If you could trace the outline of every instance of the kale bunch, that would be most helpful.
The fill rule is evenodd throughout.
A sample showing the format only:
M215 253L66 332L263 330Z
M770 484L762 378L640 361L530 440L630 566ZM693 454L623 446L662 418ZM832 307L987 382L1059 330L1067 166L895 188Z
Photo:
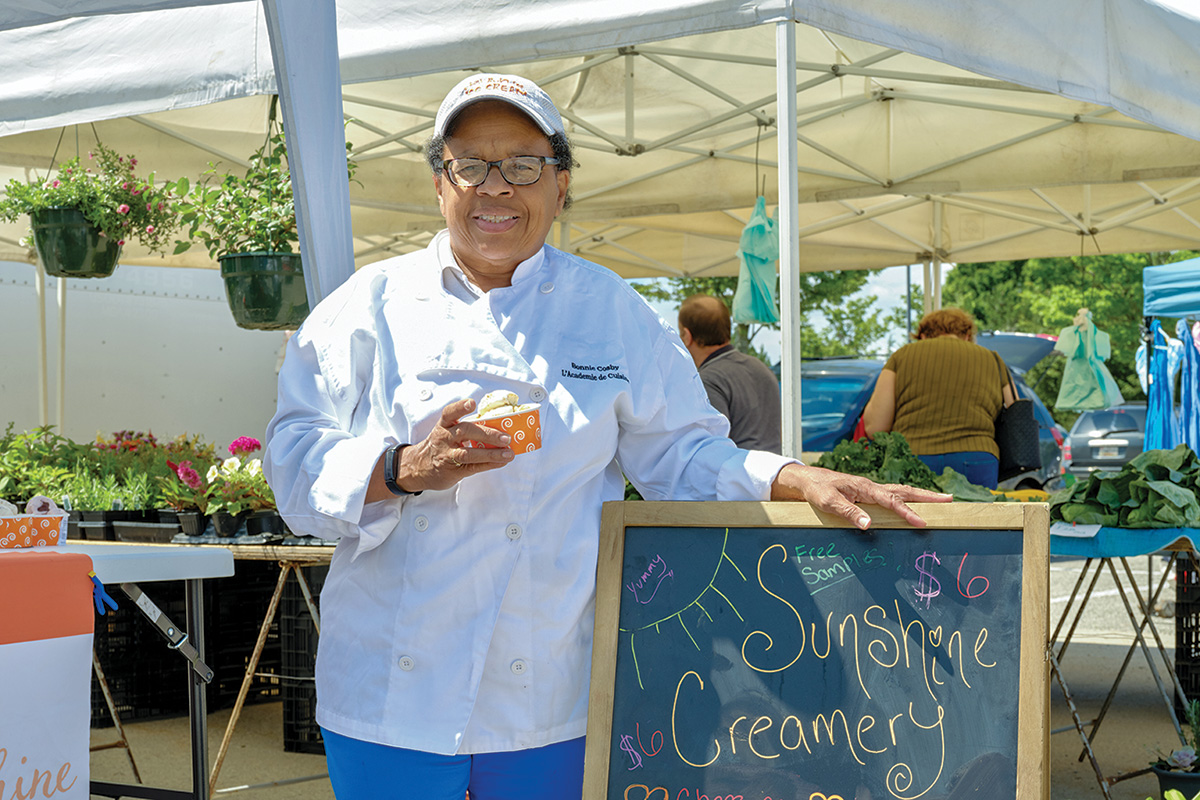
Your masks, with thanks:
M1180 445L1172 450L1146 450L1117 470L1094 471L1088 478L1054 494L1050 501L1051 519L1072 523L1101 525L1110 527L1141 528L1200 527L1200 460L1188 445Z
M814 465L844 473L864 476L880 483L893 483L940 491L936 474L913 454L907 441L902 434L893 432L879 432L871 439L863 438L856 441L843 440L836 445L832 451L822 454Z

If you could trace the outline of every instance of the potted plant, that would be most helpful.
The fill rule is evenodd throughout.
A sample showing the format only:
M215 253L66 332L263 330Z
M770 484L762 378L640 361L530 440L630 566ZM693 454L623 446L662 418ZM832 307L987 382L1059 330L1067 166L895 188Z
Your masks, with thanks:
M262 472L261 459L244 457L262 446L258 441L249 437L239 437L230 446L231 457L208 469L205 495L206 509L211 516L215 532L218 536L229 537L234 535L247 515L256 508L273 507L274 501L273 496Z
M1186 798L1192 798L1200 794L1200 760L1197 756L1197 731L1200 727L1200 700L1192 699L1184 707L1186 725L1188 730L1186 735L1187 741L1186 745L1173 751L1165 757L1161 755L1150 765L1159 780L1160 789L1167 800L1171 800L1167 795L1171 790L1175 790Z
M121 156L100 143L88 156L96 166L84 166L78 156L62 164L54 178L27 183L10 179L0 200L0 219L14 221L21 215L30 215L32 234L21 243L34 246L47 273L60 277L107 277L115 270L121 247L129 240L137 240L153 252L165 253L165 248L178 225L173 199L177 184L169 183L157 188L153 172L143 180L133 173L138 161L132 156Z
M202 442L200 436L183 434L164 446L166 475L161 467L155 477L160 495L167 510L160 510L160 520L165 520L168 513L174 515L175 520L184 533L190 535L202 535L208 522L206 492L207 486L201 475L217 460L213 445ZM179 459L177 464L172 457Z
M245 175L218 171L218 165L211 162L200 181L183 192L176 208L186 229L187 240L177 241L175 253L185 252L196 239L200 240L220 265L230 309L238 327L260 330L296 329L309 312L301 259L296 249L298 238L292 187L288 168L284 133L276 130L252 157ZM348 170L351 176L356 165L348 161Z
M207 486L191 460L184 460L176 464L170 461L166 463L172 475L168 476L157 476L164 501L175 512L180 527L186 535L202 535L208 521L206 492Z
M10 422L0 440L0 498L18 505L38 493L55 499L61 497L64 484L71 476L73 466L85 448L53 432L52 426L44 426L20 433L14 432L14 423Z

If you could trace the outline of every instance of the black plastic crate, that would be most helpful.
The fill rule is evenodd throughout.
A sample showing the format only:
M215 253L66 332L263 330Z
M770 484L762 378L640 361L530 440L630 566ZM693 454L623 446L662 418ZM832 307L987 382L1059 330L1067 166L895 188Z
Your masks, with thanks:
M318 638L316 628L298 583L294 577L290 577L282 595L279 615L282 665L281 674L283 705L283 738L285 751L324 754L324 746L319 727L315 721L316 699L314 672ZM328 573L328 566L303 567L303 573L319 611L319 594Z
M187 715L190 665L182 655L170 649L166 639L116 586L107 587L120 607L97 619L94 645L122 722ZM234 576L204 581L205 631L205 660L215 674L207 689L208 708L214 710L234 705L280 570L276 562L238 561ZM246 703L277 701L281 695L279 626L277 613L262 652ZM174 623L186 628L186 609L183 581L145 583L141 588ZM93 674L91 727L104 728L113 725L98 682Z
M234 576L206 581L205 594L205 617L207 662L214 672L214 678L209 685L208 700L210 710L232 707L236 701L265 615L277 582L280 568L276 562L256 561L241 561L236 564ZM278 611L272 622L245 703L253 703L279 700L281 687L277 676L281 668Z
M1188 699L1200 699L1200 571L1187 554L1181 554L1176 560L1175 613L1175 672ZM1183 705L1176 696L1175 700L1176 712L1182 722L1184 712Z

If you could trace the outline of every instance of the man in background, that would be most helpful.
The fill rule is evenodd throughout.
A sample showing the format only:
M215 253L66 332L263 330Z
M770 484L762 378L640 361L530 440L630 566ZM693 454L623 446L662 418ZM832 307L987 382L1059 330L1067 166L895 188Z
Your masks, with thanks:
M729 436L739 448L781 453L781 401L779 383L770 369L759 359L736 350L731 343L731 325L730 312L724 301L710 295L694 295L682 302L678 317L678 325L681 337L697 367L711 404L729 420L731 428Z

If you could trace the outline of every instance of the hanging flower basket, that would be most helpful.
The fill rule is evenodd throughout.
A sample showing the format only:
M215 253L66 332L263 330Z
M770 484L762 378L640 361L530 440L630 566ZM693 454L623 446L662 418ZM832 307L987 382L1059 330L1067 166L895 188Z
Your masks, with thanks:
M291 253L252 252L225 255L218 258L230 309L238 327L255 330L277 330L297 328L310 313L300 255Z
M58 277L93 278L109 277L115 271L121 248L113 239L101 235L99 229L87 221L79 209L54 207L37 210L30 213L35 247L40 261L48 274Z

